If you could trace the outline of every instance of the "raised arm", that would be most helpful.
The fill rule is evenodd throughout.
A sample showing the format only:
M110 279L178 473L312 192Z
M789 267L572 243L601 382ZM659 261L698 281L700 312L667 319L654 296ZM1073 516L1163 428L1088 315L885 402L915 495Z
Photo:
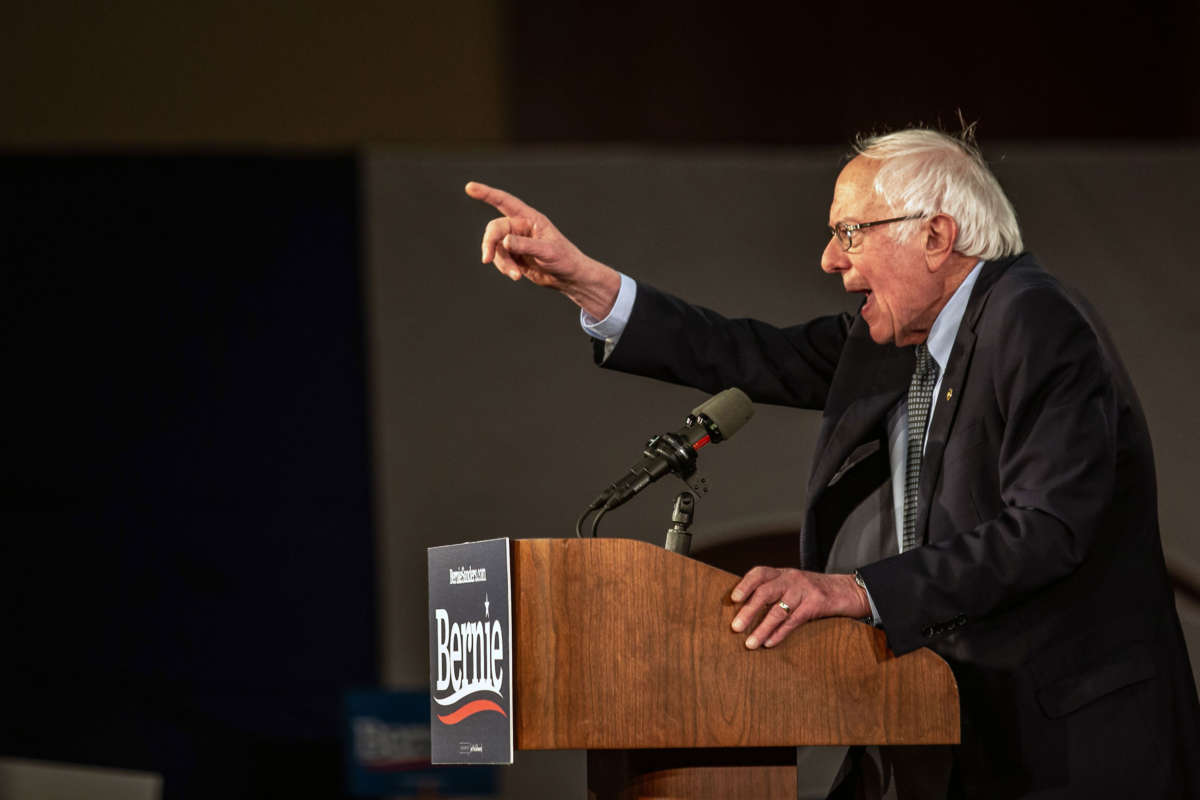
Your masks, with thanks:
M508 192L477 182L468 182L465 188L467 195L490 205L504 215L489 222L485 229L481 245L481 259L483 263L492 263L499 271L515 281L525 278L537 285L557 290L593 317L601 320L608 315L620 289L621 277L616 270L584 254L552 224L546 216Z

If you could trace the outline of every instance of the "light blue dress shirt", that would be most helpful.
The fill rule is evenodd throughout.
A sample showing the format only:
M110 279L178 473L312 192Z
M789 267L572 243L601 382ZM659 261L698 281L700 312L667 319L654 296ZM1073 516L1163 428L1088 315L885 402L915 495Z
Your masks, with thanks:
M939 396L946 368L971 292L981 270L984 261L980 260L966 277L937 316L925 343L931 356L938 366L938 376L932 395L935 401L931 407L922 446L922 456L928 440L928 434L938 406L936 400ZM908 424L906 395L888 417L889 456L892 478L894 516L898 551L902 551L904 494L906 480Z
M604 319L598 320L581 309L580 314L580 321L584 331L594 338L604 340L605 344L604 354L606 358L610 355L628 322L636 298L637 286L636 281L620 272L621 282L620 289L613 307Z

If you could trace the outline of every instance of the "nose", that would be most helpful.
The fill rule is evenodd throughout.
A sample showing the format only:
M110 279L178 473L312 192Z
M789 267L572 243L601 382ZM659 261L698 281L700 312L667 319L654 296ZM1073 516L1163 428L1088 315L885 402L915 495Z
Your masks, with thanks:
M831 235L826 247L822 254L821 261L821 269L825 272L831 274L845 271L851 266L846 253L836 236Z

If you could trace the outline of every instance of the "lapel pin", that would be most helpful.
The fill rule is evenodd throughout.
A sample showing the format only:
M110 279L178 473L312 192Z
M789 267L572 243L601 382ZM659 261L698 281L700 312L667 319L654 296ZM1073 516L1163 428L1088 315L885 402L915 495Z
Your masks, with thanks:
M951 388L947 390L946 395L946 400L949 401L951 400L953 393L953 389Z

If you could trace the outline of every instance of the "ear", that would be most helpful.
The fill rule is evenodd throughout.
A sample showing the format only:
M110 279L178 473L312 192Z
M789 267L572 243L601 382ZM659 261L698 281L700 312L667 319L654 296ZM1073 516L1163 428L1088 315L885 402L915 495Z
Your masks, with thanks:
M928 269L932 272L937 272L943 267L953 254L958 230L957 222L950 216L944 213L938 213L931 217L927 223L924 254Z

